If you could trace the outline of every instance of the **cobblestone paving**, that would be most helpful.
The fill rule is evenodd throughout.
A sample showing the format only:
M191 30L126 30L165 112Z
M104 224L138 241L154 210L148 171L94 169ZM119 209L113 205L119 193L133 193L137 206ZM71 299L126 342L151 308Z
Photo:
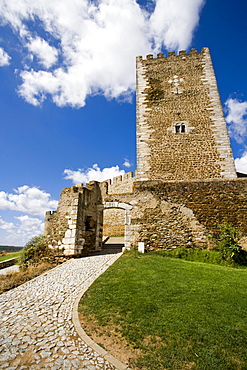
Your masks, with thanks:
M72 321L73 304L80 291L87 289L96 278L108 268L122 253L113 254L96 255L78 259L72 259L40 276L0 296L0 369L11 370L37 369L58 370L64 369L89 370L114 370L115 368L102 357L85 344L77 334Z

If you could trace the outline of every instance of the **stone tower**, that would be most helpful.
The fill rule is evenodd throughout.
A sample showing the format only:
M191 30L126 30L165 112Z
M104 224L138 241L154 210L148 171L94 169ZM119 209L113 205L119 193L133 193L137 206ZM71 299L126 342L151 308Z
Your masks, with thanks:
M200 54L193 48L188 56L185 51L180 51L177 57L173 51L166 58L162 52L155 58L149 54L145 60L137 56L137 180L142 181L150 180L167 181L217 179L233 179L237 177L225 121L223 114L215 76L208 47L203 49Z

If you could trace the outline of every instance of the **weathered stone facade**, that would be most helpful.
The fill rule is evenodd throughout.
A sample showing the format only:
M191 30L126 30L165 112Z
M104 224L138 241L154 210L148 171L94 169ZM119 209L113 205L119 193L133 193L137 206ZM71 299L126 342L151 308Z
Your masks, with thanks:
M48 236L50 246L63 248L66 255L77 255L102 248L102 238L106 236L125 234L125 248L137 247L139 242L144 242L146 250L184 246L208 247L209 243L207 235L215 232L217 223L230 222L247 233L246 215L247 211L247 178L237 179L233 158L208 48L203 48L200 54L193 48L188 56L183 50L176 56L171 52L166 59L162 53L155 59L150 54L145 61L141 57L137 57L137 173L135 177L130 173L101 183L91 182L84 187L80 184L63 190L57 211L46 213L45 232Z
M94 249L95 243L95 237L97 221L96 217L97 215L96 209L98 204L102 202L100 190L96 182L92 182L83 187L82 184L68 188L63 189L61 195L57 211L53 212L46 212L45 227L44 232L48 237L50 247L64 249L64 255L79 255L82 253L87 253L90 249Z
M187 180L217 178L235 179L236 174L229 140L209 51L207 48L203 48L200 54L194 48L187 56L185 51L180 51L178 56L171 52L166 58L161 52L155 60L152 55L148 55L147 59L137 58L137 179L141 181L150 180Z

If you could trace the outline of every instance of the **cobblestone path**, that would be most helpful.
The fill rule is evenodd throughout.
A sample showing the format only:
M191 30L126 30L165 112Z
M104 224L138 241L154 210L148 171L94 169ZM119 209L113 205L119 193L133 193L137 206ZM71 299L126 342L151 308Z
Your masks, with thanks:
M115 254L96 255L77 259L72 259L36 278L10 291L0 295L0 369L13 370L35 369L56 370L66 369L91 370L116 370L114 367L82 341L75 330L72 320L73 303L81 290L86 290L96 278L108 268L122 253Z

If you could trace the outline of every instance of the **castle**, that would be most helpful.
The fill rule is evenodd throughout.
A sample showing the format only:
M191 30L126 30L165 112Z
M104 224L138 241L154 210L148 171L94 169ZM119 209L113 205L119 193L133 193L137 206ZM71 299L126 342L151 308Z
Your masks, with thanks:
M184 50L177 55L171 51L166 58L162 52L155 58L151 55L136 58L137 83L136 90L137 105L136 109L137 161L137 169L135 177L131 173L101 182L92 181L84 187L80 184L63 189L57 211L46 213L45 233L48 237L50 248L64 248L64 255L78 255L102 248L102 236L124 234L124 244L126 249L138 246L138 242L144 242L146 250L153 250L183 246L193 246L206 247L208 243L207 235L215 231L217 223L229 222L247 232L246 216L247 208L247 180L237 176L226 126L223 114L215 76L208 47L202 49L200 54L193 48L188 55Z

